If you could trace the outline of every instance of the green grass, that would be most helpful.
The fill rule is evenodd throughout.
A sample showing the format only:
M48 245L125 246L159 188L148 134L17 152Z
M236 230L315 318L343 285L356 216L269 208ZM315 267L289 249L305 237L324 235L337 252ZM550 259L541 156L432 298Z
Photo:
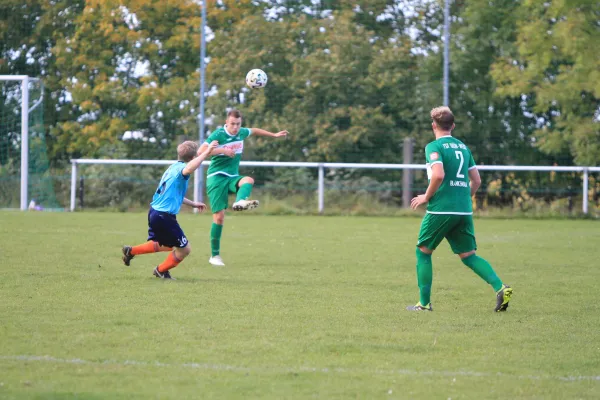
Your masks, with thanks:
M414 267L414 246L420 221L416 218L244 216L227 216L222 245L226 268L208 266L210 217L185 214L179 219L193 247L192 255L172 272L177 281L161 281L151 276L152 269L166 254L137 256L128 269L120 263L120 245L144 242L147 216L142 213L31 213L1 212L0 221L0 399L26 398L61 399L202 398L237 399L340 398L391 399L600 398L600 309L597 285L600 280L600 224L590 220L476 220L480 253L516 291L508 313L493 314L494 292L453 256L445 243L434 255L433 313L410 313L403 309L418 300Z

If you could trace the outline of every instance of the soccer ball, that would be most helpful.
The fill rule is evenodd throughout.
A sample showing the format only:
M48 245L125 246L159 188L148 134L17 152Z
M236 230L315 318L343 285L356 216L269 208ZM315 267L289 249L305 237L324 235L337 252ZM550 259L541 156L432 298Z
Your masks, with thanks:
M260 69L251 69L247 74L246 78L246 82L247 86L253 89L266 87L267 82L268 78L266 73Z

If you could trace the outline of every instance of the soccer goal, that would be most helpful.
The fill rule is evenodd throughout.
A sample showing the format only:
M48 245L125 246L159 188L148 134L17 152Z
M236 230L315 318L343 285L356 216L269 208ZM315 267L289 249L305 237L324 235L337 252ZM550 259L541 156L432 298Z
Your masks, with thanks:
M57 208L58 204L50 175L44 131L43 104L44 87L41 80L24 75L0 75L0 208L26 210L30 208L36 208L36 204L41 204L46 208Z

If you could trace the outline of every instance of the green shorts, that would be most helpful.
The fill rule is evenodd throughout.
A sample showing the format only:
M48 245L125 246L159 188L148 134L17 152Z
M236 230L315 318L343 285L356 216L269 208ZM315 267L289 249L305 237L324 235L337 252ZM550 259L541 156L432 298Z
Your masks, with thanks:
M434 251L444 238L448 240L453 252L456 254L466 253L477 249L473 220L472 215L436 214L427 213L422 221L417 246L419 247L423 246Z
M235 176L231 177L226 175L219 174L208 177L206 185L210 206L212 213L215 213L225 209L228 207L228 197L229 193L236 193L238 189L237 184L244 176Z

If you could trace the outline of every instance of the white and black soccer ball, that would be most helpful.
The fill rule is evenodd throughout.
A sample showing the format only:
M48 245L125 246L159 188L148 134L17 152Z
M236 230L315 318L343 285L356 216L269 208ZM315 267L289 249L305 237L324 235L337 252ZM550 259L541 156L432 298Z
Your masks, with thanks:
M251 69L247 74L246 78L246 82L247 86L253 89L262 88L266 86L268 79L267 74L263 70L259 69Z

